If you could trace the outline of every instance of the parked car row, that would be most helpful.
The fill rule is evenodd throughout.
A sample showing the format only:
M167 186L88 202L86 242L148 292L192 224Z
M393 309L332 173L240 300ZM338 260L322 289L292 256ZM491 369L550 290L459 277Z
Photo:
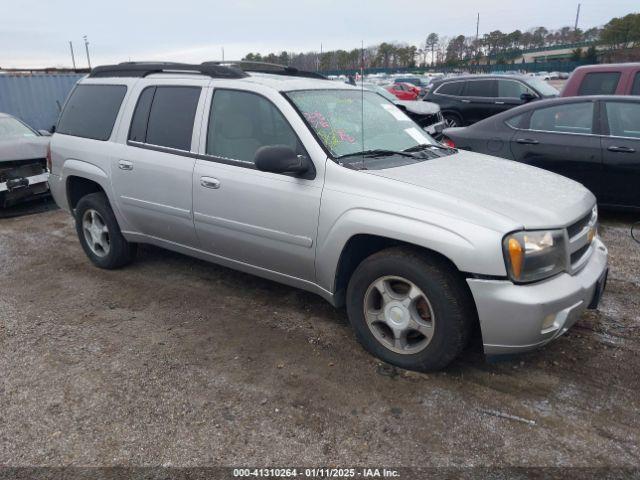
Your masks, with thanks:
M513 160L549 170L580 182L595 194L601 206L620 208L640 208L640 96L585 96L553 99L532 103L486 119L468 127L445 129L443 142L451 147L483 153Z

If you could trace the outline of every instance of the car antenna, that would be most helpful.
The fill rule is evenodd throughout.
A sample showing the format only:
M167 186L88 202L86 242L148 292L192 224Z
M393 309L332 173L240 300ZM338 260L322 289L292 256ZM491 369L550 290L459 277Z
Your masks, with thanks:
M362 151L365 152L364 137L364 77L364 44L362 39L361 42L361 67L360 71L361 77L361 137ZM362 157L362 165L363 169L365 168L364 161L364 154Z

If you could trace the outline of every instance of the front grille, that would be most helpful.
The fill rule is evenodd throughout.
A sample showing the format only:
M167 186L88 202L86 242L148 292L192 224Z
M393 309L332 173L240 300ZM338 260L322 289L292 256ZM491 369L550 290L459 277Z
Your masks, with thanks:
M589 249L591 245L592 244L588 243L574 252L570 255L570 259L571 265L573 265L577 264Z
M576 222L571 225L567 228L569 238L573 238L579 233L586 227L588 226L593 214L592 210L590 212Z
M570 267L570 273L576 273L585 266L592 252L593 231L597 225L597 208L593 206L593 209L573 223L567 227L569 261Z
M438 118L438 114L427 114L429 115L425 115L424 124L424 126L427 126L435 124L439 122L440 121Z
M46 172L46 159L32 159L28 160L24 160L5 162L0 163L0 183L3 183L13 179L30 177Z

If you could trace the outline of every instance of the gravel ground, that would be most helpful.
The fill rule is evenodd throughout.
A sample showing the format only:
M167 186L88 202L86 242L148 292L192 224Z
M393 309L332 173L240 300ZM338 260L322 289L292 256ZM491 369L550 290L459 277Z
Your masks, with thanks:
M640 248L629 236L630 217L609 215L603 219L601 232L612 256L609 285L599 311L586 313L570 332L541 351L493 364L486 363L475 346L444 373L420 374L386 368L358 346L343 313L311 294L152 247L142 247L137 262L121 271L102 271L91 266L79 247L70 216L60 211L48 212L0 220L0 466L216 465L288 466L292 465L481 466L640 466Z

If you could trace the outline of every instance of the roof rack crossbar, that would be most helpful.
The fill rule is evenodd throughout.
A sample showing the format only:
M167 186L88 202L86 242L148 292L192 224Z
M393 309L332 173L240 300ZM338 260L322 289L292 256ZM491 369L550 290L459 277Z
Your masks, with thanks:
M287 76L321 79L327 80L325 76L317 72L300 70L294 67L271 63L263 62L240 60L242 61L227 61L223 62L219 61L215 61L203 62L203 65L214 65L235 67L245 72L264 73Z

